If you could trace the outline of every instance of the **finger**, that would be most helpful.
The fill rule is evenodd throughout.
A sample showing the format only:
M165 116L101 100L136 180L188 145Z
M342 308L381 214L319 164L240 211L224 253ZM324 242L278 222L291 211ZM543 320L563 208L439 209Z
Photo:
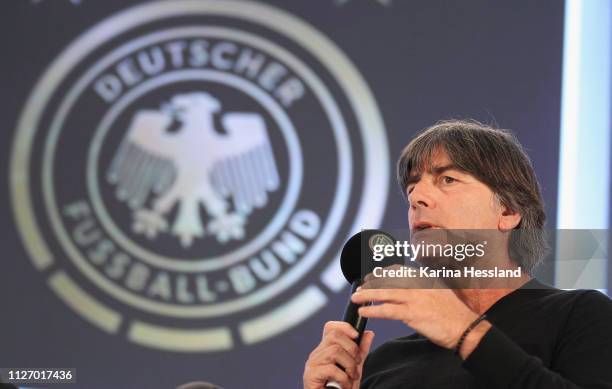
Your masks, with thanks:
M336 344L343 348L347 352L355 358L359 358L359 347L356 342L352 339L346 336L346 334L341 332L337 330L331 330L325 337L321 343L321 347L327 347Z
M363 304L369 302L379 302L402 303L407 300L405 295L410 292L403 289L363 289L351 295L351 302L358 304Z
M368 318L376 318L394 320L402 320L402 312L405 307L401 305L397 304L386 303L384 304L359 307L359 315Z
M358 337L358 333L353 326L346 322L340 321L327 321L324 326L323 335L324 339L328 333L333 330L339 331L343 333L347 336L352 339L356 339Z
M374 332L370 330L366 330L363 335L361 341L359 348L360 350L360 359L363 361L366 357L369 352L375 336Z
M321 367L321 373L325 381L334 381L340 384L342 388L351 388L352 381L345 371L344 371L335 365L329 365Z
M318 358L316 363L320 365L324 365L337 364L341 366L345 371L350 378L357 378L357 369L358 363L355 357L351 355L341 348L332 346L324 350Z

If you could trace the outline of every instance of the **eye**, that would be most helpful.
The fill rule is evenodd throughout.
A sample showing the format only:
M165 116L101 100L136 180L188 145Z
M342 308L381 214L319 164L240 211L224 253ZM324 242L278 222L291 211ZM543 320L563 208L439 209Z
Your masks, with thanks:
M457 181L456 179L450 176L444 176L443 178L443 182L446 184L451 184Z

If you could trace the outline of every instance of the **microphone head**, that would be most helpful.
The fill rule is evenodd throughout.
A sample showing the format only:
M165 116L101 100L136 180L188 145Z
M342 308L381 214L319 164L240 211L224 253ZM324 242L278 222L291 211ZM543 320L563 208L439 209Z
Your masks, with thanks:
M374 261L374 245L395 245L396 239L392 236L384 231L371 229L372 230L363 230L354 235L347 241L342 250L340 259L340 263L343 274L347 281L351 284L360 279L367 274L373 271L374 267L384 267L396 264L404 264L404 258L396 255L386 257L380 261Z

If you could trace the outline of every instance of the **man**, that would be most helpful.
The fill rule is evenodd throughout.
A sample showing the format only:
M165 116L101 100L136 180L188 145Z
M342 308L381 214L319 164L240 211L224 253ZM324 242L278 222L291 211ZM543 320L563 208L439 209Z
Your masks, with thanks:
M398 181L408 201L408 222L412 233L423 228L492 230L509 237L508 232L518 232L518 238L496 257L498 265L509 269L520 266L523 271L520 277L505 279L503 287L450 289L401 288L397 289L381 288L381 283L370 275L361 289L351 297L354 303L375 302L372 306L359 308L363 317L402 321L417 333L387 342L368 355L374 334L367 330L359 346L354 343L357 333L348 323L326 322L321 342L313 351L306 362L303 380L305 389L323 388L327 380L339 382L343 389L368 388L522 388L612 388L612 301L603 294L590 290L563 291L546 286L529 275L545 254L547 247L543 232L545 217L540 190L530 161L515 137L505 131L497 130L473 121L445 121L425 130L404 149L397 165Z

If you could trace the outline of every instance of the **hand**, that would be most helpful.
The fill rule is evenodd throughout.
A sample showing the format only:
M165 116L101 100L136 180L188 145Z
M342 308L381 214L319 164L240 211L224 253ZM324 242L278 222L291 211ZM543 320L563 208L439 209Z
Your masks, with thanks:
M468 308L451 289L441 287L440 280L436 281L438 286L432 289L432 280L426 280L407 278L386 278L367 275L363 285L352 297L352 301L357 304L363 304L367 302L372 302L376 305L366 306L359 308L359 313L362 317L395 320L400 320L437 345L449 349L453 349L464 331L479 315Z
M329 381L336 381L345 389L358 389L360 382L364 361L370 349L374 336L373 331L365 331L362 337L360 346L355 343L358 333L351 325L345 322L331 321L325 324L321 342L311 353L306 363L303 378L304 389L321 389Z

